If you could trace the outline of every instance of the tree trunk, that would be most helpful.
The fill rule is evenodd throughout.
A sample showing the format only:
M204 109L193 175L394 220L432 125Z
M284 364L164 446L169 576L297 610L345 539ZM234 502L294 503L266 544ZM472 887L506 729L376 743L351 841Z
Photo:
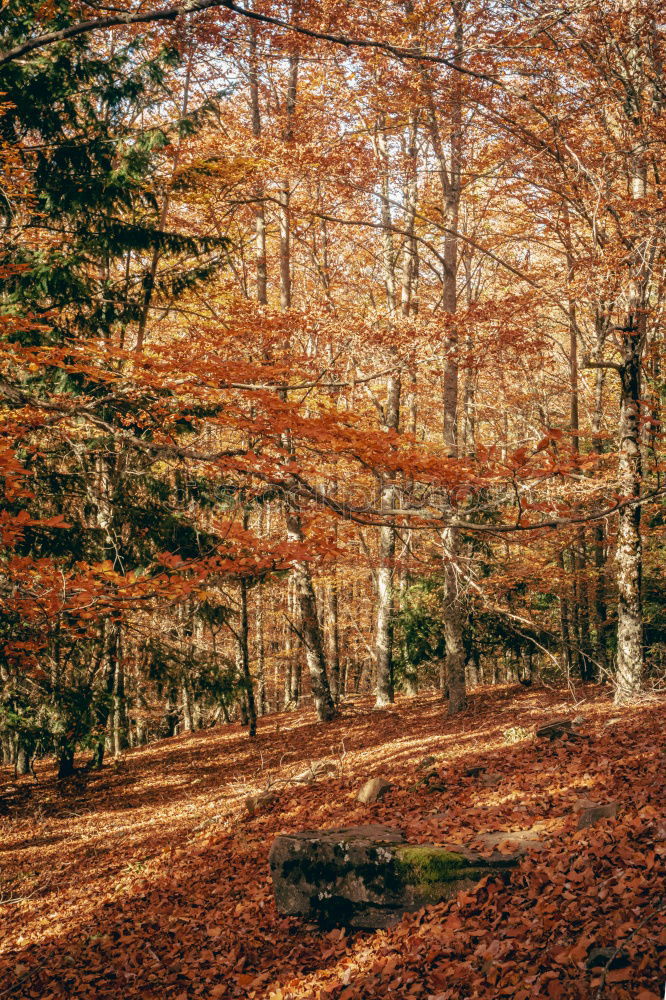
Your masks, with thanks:
M66 743L61 748L59 757L58 772L58 779L63 779L70 776L74 773L74 757L75 749L74 745L70 743Z
M17 775L24 776L30 774L30 756L25 745L20 740L17 747L15 769Z
M560 550L559 557L559 564L563 574L562 581L562 586L563 592L559 599L560 607L560 617L561 639L563 658L563 666L567 679L571 674L573 665L570 616L570 602L564 592L566 587L566 566L564 556L564 552Z
M290 254L291 250L290 215L290 205L291 193L289 180L285 177L278 191L279 213L280 253L280 295L281 307L284 311L292 306L292 283ZM299 62L298 53L289 56L288 82L285 107L286 113L286 123L283 136L285 143L290 143L293 136L293 117L295 112Z
M377 610L375 647L376 663L376 708L382 708L394 701L393 647L394 584L396 537L395 528L391 525L385 525L380 528L379 561L377 573ZM384 410L384 430L397 432L399 424L401 383L399 375L393 375L388 379L386 404ZM396 487L392 481L384 481L381 493L381 509L389 513L395 507Z
M293 575L300 612L300 627L310 679L311 690L317 714L320 721L329 721L335 717L336 711L329 685L321 630L317 610L315 591L307 564L300 560L294 560L293 565ZM299 513L293 510L287 510L287 533L289 541L303 543L303 535Z
M255 256L256 278L256 296L258 303L263 305L267 303L267 272L266 239L265 194L263 184L259 183L254 188L255 208ZM259 140L262 132L259 96L259 74L257 52L257 28L253 22L250 26L250 44L249 77L252 123L252 131L255 139Z
M257 726L257 716L252 677L250 669L249 643L248 606L248 587L246 579L242 578L239 582L240 600L240 619L238 635L238 666L242 679L244 691L244 700L246 711L246 723L249 727L249 736L252 738L256 736Z
M454 73L451 96L449 156L448 163L439 128L435 106L430 94L429 117L430 138L437 162L443 200L442 209L446 227L442 284L442 301L447 320L445 332L445 367L443 381L443 434L445 447L450 458L458 458L459 343L455 317L457 309L458 234L461 191L463 140L462 95L460 73ZM460 546L459 530L450 526L442 534L445 552L443 608L442 613L446 647L446 671L448 694L448 713L452 715L466 708L465 655L463 636L464 617L457 571ZM457 0L451 6L454 22L454 63L461 67L464 53L463 5ZM449 513L453 518L454 511L452 506Z
M620 367L621 391L619 458L618 475L620 493L628 500L638 500L641 494L642 472L640 415L641 383L641 357L646 331L648 292L654 250L642 239L634 245L630 269L627 314L621 333L622 361ZM636 696L643 689L644 677L642 600L642 566L641 509L638 502L620 509L616 555L618 599L617 669L615 683L615 702L621 704ZM638 4L631 5L630 24L635 43L628 60L633 94L644 83L645 47L644 20L638 9ZM642 204L647 194L647 156L640 146L631 153L630 175L632 199ZM641 209L635 213L639 233Z
M615 701L620 704L632 698L641 691L643 684L643 639L641 586L642 566L642 544L640 527L641 509L637 503L620 509L616 555L618 598L618 644ZM620 490L625 499L639 498L642 473L640 443L640 337L635 320L632 315L623 336L624 358L621 373L621 395L619 473Z
M259 715L265 715L269 711L266 679L265 660L264 619L264 601L263 584L259 582L257 586L256 615L256 647L257 651L258 711Z
M112 729L113 753L115 757L119 756L127 746L126 733L125 681L123 668L120 656L116 654L113 694L113 711L112 715L113 721Z
M194 728L191 701L189 682L188 678L184 677L181 684L182 724L182 732L192 732Z
M445 548L444 583L444 602L442 612L446 650L446 683L448 691L448 714L452 716L465 709L467 705L465 662L466 658L463 637L463 629L464 621L462 599L458 583L459 531L455 528L446 528L442 534Z
M328 604L329 616L329 652L328 657L331 694L333 701L337 704L340 698L341 691L340 678L340 648L339 625L339 602L337 577L335 571L329 588L329 600Z

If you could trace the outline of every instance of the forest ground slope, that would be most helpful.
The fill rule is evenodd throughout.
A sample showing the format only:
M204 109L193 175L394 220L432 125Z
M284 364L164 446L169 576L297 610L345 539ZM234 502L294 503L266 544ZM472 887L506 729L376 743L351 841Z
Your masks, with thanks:
M663 733L664 701L617 710L604 690L591 687L576 692L509 688L477 689L466 714L449 721L434 694L401 701L389 711L371 712L369 700L347 704L337 721L323 726L307 711L262 719L254 742L236 725L172 738L129 753L97 774L86 774L57 785L47 764L37 767L38 781L0 772L0 998L152 1000L253 1000L348 1000L378 998L616 998L620 1000L659 1000L666 978L666 744ZM477 833L540 826L545 849L527 856L506 884L488 879L455 900L412 914L386 933L323 931L275 913L266 859L273 836L281 831L361 824L380 821L403 829L411 841L471 843ZM534 726L561 716L583 715L586 738L568 742L535 740ZM619 817L577 832L576 801L619 802ZM359 806L355 796L364 779L383 774L395 783L387 798L371 806ZM288 779L322 758L334 761L337 771L309 786L288 784ZM248 817L244 797L270 785L280 793L271 810ZM431 787L421 782L420 760L434 755L438 777ZM463 772L478 765L499 776L491 787ZM588 968L594 948L612 948L603 964Z

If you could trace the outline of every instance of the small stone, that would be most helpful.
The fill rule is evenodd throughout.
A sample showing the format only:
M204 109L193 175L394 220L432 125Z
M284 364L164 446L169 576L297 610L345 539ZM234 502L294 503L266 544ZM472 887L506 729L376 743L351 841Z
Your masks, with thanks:
M372 804L385 796L388 791L392 788L391 782L381 777L368 779L358 793L357 800L363 804Z
M278 793L267 791L246 797L245 804L247 811L250 816L254 816L258 812L265 811L278 800Z
M493 861L500 857L510 861L518 861L530 850L541 850L545 846L541 838L539 830L534 828L514 831L479 834L476 839L480 846L479 852L483 858Z
M629 962L629 957L626 952L610 947L595 947L590 950L586 963L586 968L589 970L606 967L610 970L625 967Z
M310 765L308 769L300 773L291 779L294 783L303 784L312 784L325 775L335 773L337 769L334 763L330 761L317 761Z
M593 807L597 804L594 801L584 797L579 799L574 803L573 810L576 813L584 811Z
M594 825L602 819L607 818L615 819L618 811L618 802L611 802L609 803L594 805L584 809L581 813L577 828L579 830L587 828Z
M571 735L575 736L577 727L579 723L576 719L558 719L546 725L536 728L536 734L537 738L546 738L553 740Z

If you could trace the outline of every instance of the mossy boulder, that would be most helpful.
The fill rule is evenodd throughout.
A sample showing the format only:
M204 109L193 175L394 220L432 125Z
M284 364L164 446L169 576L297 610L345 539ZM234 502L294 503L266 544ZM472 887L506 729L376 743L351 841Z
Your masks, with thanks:
M400 831L387 827L373 825L335 830L307 831L277 837L270 851L269 859L277 908L280 913L301 917L324 924L368 928L386 927L397 921L403 913L450 898L494 871L505 870L516 863L517 858L493 856L490 860L464 848L453 849L429 845L409 845Z

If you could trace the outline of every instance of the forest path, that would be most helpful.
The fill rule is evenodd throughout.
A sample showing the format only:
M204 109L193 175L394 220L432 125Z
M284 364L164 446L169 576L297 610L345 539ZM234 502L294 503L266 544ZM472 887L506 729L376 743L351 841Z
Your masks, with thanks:
M662 702L615 710L605 691L588 686L575 706L566 690L478 689L466 714L449 721L434 694L401 701L391 710L374 713L369 700L355 701L330 725L317 724L310 711L261 719L257 740L251 743L238 725L194 733L131 751L97 775L75 778L59 789L46 765L38 767L39 784L2 773L5 814L0 816L0 997L171 1000L247 998L346 1000L381 997L587 998L596 995L602 970L585 968L590 948L618 945L623 951L604 975L603 996L627 1000L658 998L666 971L666 815L666 762ZM275 913L266 860L271 841L279 831L380 822L401 828L411 841L466 843L479 833L543 825L547 848L525 859L507 887L494 882L409 917L388 933L321 932ZM583 715L589 739L572 742L535 741L532 728L561 715ZM577 833L574 805L579 798L620 802L620 817ZM310 786L277 784L325 757L339 764L339 772ZM387 798L371 806L358 805L355 794L366 777L381 774L395 783ZM271 811L247 817L244 796L267 785L279 788L279 799ZM419 761L436 756L437 791L420 785ZM502 776L492 788L463 772L476 765Z

